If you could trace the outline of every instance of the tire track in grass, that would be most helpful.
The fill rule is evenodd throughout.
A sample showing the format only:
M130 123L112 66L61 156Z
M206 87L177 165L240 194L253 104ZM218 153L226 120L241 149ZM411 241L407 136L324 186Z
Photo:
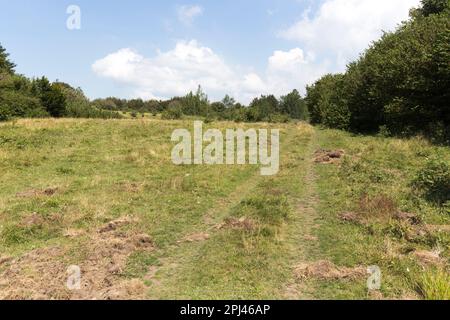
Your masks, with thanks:
M205 232L213 231L210 238L204 241L185 243L173 247L164 255L169 258L161 259L163 265L157 272L153 272L148 296L156 298L199 299L270 299L285 297L286 285L290 280L292 273L292 263L297 256L298 236L298 227L302 222L295 209L288 219L275 226L268 222L262 222L258 230L249 231L232 229L214 230L214 225L227 217L240 217L249 214L243 200L251 199L259 201L264 205L264 197L258 198L261 194L274 195L273 199L285 198L292 208L296 208L300 198L305 194L304 186L300 181L308 174L303 162L309 156L311 137L298 132L298 127L290 127L282 156L282 169L279 175L274 178L261 177L256 175L238 188L233 194L206 215L207 218ZM277 210L278 201L276 202L272 210ZM300 235L310 231L302 229Z
M315 149L317 149L317 140L315 132L308 146L304 163L304 178L298 183L303 183L305 187L303 195L295 200L296 204L295 217L290 227L290 236L289 241L292 245L291 250L291 262L292 276L285 285L281 298L294 300L303 299L311 299L313 296L308 287L308 283L299 283L294 273L295 266L301 263L306 263L311 260L310 257L319 251L318 238L314 234L319 222L317 221L319 217L316 211L316 207L319 200L317 191L316 176L314 171L313 154Z
M210 234L217 231L215 227L229 215L230 208L232 208L238 204L246 197L251 194L261 179L259 170L255 170L254 174L250 175L249 178L236 187L235 189L228 197L220 199L216 202L212 209L207 211L202 220L203 224L201 225L196 224L187 230L177 243L175 243L159 254L160 267L150 267L148 274L143 278L150 287L149 294L149 298L160 299L162 296L171 299L178 297L178 293L167 291L166 288L173 288L177 290L176 286L165 285L180 271L177 270L189 263L189 260L195 256L195 252L201 247L203 241L208 239ZM188 295L183 298L191 298Z

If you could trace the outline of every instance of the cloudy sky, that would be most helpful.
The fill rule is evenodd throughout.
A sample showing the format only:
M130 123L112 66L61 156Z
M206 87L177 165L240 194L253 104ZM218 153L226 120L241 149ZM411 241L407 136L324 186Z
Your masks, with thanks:
M344 71L347 63L352 60L385 30L392 30L403 20L407 19L410 8L418 5L420 0L245 0L162 1L134 0L129 1L85 0L58 1L50 0L0 0L0 42L11 54L12 60L18 65L17 71L30 77L46 75L52 80L58 79L82 88L90 98L113 96L123 97L164 98L181 95L201 85L212 100L218 100L228 93L244 103L261 94L270 93L282 95L296 88L304 93L304 87L325 73ZM69 5L77 5L81 10L81 30L69 30L66 25L69 15L66 11Z

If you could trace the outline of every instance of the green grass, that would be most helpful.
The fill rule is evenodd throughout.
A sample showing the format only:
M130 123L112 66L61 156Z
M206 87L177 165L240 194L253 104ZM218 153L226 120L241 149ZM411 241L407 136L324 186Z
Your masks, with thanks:
M298 280L294 273L295 266L300 263L328 260L341 267L378 265L382 271L382 293L385 298L415 297L445 299L449 288L442 284L448 279L449 233L436 231L410 240L411 227L385 217L391 207L416 214L424 224L448 226L450 217L445 206L430 202L414 192L411 183L431 157L450 162L449 148L432 146L422 139L403 140L364 136L294 124L243 124L215 122L206 125L213 128L281 128L281 167L278 176L262 177L255 166L174 166L170 159L172 144L169 137L175 128L192 128L192 120L165 121L147 117L135 119L113 120L24 120L0 125L0 256L20 257L37 249L62 248L63 256L47 257L49 261L58 261L68 265L88 263L89 249L93 244L89 238L108 222L128 216L137 221L118 230L125 235L144 234L151 237L155 250L148 251L138 248L131 251L120 273L114 277L114 281L137 279L145 283L147 297L157 299L297 299L314 298L337 299L369 299L365 279L324 281L315 279ZM340 164L324 165L313 163L313 154L317 148L344 149L347 154ZM415 250L433 250L440 248L442 261L438 267L423 266L410 254ZM366 213L369 223L365 225L343 222L338 215L349 211ZM250 221L249 228L216 227L231 219ZM182 240L193 234L208 234L209 238L202 241L187 242ZM23 277L38 281L31 265L25 267ZM81 235L70 238L64 236L68 230L76 230ZM57 191L51 195L42 194L48 187ZM0 265L0 273L7 269L7 265Z
M425 299L430 300L450 300L450 276L448 273L441 271L428 271L421 278L419 283L419 287Z
M450 156L448 148L432 146L425 141L419 139L403 140L372 137L354 136L350 134L332 130L321 130L318 142L324 148L345 149L347 155L341 166L318 165L317 169L318 173L318 188L321 201L318 209L324 221L319 230L320 250L322 255L339 265L377 265L381 268L383 278L381 291L386 299L417 295L415 281L421 278L424 269L406 253L417 249L430 250L441 248L443 260L448 264L450 239L448 233L436 233L411 241L405 238L405 228L411 228L391 220L381 221L374 219L369 220L369 225L363 226L342 222L338 217L341 212L361 212L360 203L362 197L374 198L381 195L390 199L396 204L398 210L414 213L425 223L433 225L448 225L450 216L442 208L413 195L411 184L418 170L426 164L430 155L437 156L446 161L450 161ZM317 297L362 298L368 291L358 283L317 283L318 292L324 292Z

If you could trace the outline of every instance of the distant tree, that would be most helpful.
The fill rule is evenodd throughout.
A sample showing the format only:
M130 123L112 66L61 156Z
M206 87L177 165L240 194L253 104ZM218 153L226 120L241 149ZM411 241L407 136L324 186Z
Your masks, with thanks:
M251 103L247 112L249 121L257 122L260 121L269 121L272 114L280 113L280 105L278 101L274 95L269 95L267 96L263 95L260 97L254 99Z
M199 85L195 95L192 91L184 97L183 97L181 102L183 106L183 113L187 115L205 115L208 111L209 102L206 94L205 94L202 89Z
M12 75L15 73L15 68L17 66L8 59L9 55L4 47L1 46L1 43L0 45L0 73L4 72L5 73Z
M181 119L183 115L182 106L182 105L179 101L175 100L171 102L170 103L167 108L162 114L162 119L169 120L174 120Z
M132 111L144 111L145 107L145 104L143 100L139 98L140 99L135 99L129 100L127 104L127 108Z
M211 104L211 110L216 113L223 113L226 109L225 104L222 102L215 102Z
M231 97L227 94L222 101L222 103L225 107L226 108L230 108L234 107L236 103L235 99Z
M285 96L281 97L280 109L281 113L287 115L293 119L306 120L308 119L308 112L305 101L302 98L298 91L295 88L292 92Z
M33 91L40 99L43 106L52 117L63 117L66 113L66 104L67 102L60 84L56 83L51 84L46 77L42 77L42 78L34 80L33 85Z

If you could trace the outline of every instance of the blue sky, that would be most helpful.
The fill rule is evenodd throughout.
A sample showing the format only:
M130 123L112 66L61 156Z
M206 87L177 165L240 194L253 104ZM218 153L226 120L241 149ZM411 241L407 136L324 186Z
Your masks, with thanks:
M123 97L162 98L183 94L201 84L212 99L220 99L227 92L246 103L259 94L270 93L281 95L295 88L304 93L304 87L325 73L343 71L347 62L353 59L385 30L393 30L398 23L407 18L409 9L418 5L419 0L244 0L154 1L134 0L128 1L86 0L57 1L53 0L0 0L0 42L11 55L11 59L18 65L17 71L30 77L45 75L52 80L58 79L82 88L90 98L113 96ZM65 24L70 15L66 13L68 5L77 5L81 11L81 30L69 30Z

